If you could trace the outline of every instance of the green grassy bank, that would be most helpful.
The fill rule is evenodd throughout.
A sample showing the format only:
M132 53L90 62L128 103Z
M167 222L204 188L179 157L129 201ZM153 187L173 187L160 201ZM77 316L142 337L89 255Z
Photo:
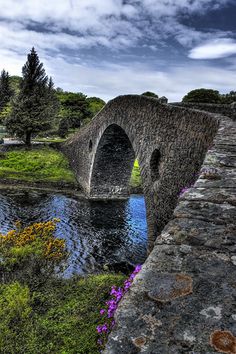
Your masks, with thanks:
M26 285L15 282L8 284L0 285L0 354L7 354L95 354L99 353L97 342L98 336L95 328L101 323L101 317L98 311L104 307L105 301L108 300L110 290L112 285L121 285L124 280L124 276L120 275L104 274L105 275L90 276L85 278L52 280L50 283L38 290L33 291Z
M1 153L0 160L0 179L9 180L9 181L36 182L38 183L43 182L58 183L62 182L67 183L76 183L75 178L73 173L69 167L69 163L63 154L49 147L42 147L44 148L30 150L24 149L15 149L9 152Z
M0 257L1 261L0 272L0 354L95 354L99 353L97 344L98 334L96 330L97 326L103 324L104 320L101 316L100 311L105 306L105 302L110 298L110 292L112 285L121 286L125 280L125 275L107 273L82 277L74 277L67 279L59 277L58 270L66 269L68 265L68 250L65 240L56 237L55 232L59 219L54 219L50 221L36 223L23 227L19 221L15 223L15 228L6 234L0 234Z
M135 188L140 188L142 184L140 173L140 170L139 165L137 160L135 160L133 169L132 171L130 183L131 187L137 189Z
M76 184L75 176L72 170L70 169L69 164L65 156L58 151L48 147L44 147L40 148L34 148L30 150L23 148L15 148L9 152L0 153L0 183L2 181L11 183L15 181L15 182L43 183L57 184L61 183L70 184ZM138 162L136 159L134 166L130 182L131 189L138 190L141 185L141 180Z

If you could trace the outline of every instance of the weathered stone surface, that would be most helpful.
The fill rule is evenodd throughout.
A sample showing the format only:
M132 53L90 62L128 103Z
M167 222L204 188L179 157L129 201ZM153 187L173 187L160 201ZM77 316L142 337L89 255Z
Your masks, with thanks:
M179 103L172 103L172 105L175 105L183 107L190 108L198 110L207 111L212 113L216 113L229 117L233 120L236 120L236 109L235 105L231 104L216 104L196 103L187 103L181 102Z
M162 104L156 99L140 96L131 95L127 96L121 96L109 102L103 110L94 118L92 122L73 137L64 146L64 150L68 156L81 187L90 198L124 198L128 196L129 182L135 156L139 160L147 211L147 218L149 237L149 249L153 248L153 243L157 235L170 219L178 201L178 195L181 189L195 181L207 150L212 143L214 137L217 132L219 121L217 116L203 112Z
M118 309L116 318L117 324L109 339L105 354L121 354L130 353L130 345L132 338L145 337L146 343L138 352L150 354L175 354L190 353L194 354L227 353L236 353L236 232L236 215L235 200L236 196L235 175L235 160L234 151L230 143L235 144L235 122L225 118L221 120L220 131L216 135L212 147L208 152L202 167L210 173L203 176L202 172L195 184L179 198L179 202L174 212L174 217L165 227L156 240L154 248L136 279L130 291L125 297ZM190 280L183 287L187 292L182 296L172 297L173 290L176 286L175 280L176 274L182 274ZM143 319L151 315L153 326ZM222 141L228 141L222 149Z

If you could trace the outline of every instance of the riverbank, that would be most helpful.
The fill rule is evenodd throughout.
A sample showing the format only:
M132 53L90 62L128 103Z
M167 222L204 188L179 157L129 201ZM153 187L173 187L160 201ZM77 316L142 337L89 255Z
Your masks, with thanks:
M59 279L53 279L39 289L33 291L30 287L23 283L19 282L14 282L0 285L0 292L1 296L0 305L0 319L1 331L0 335L1 347L1 353L38 354L64 353L91 354L99 354L99 350L97 344L98 337L96 328L101 322L100 310L108 299L112 285L122 285L125 278L123 275L107 274L102 274L85 278Z
M0 353L37 354L65 353L90 354L100 353L97 345L98 335L96 329L103 321L100 312L109 298L112 286L122 286L126 276L121 274L102 273L85 277L74 276L68 279L61 277L57 270L62 270L68 266L68 249L65 240L54 236L58 219L45 222L39 222L23 227L20 221L15 224L15 228L5 234L0 234L0 255L1 259L0 280Z
M0 151L0 184L7 186L18 186L30 188L54 190L54 189L72 192L73 191L79 194L83 194L80 190L74 174L69 165L69 163L65 156L59 151L49 146L37 146L29 150L23 146L17 147L13 146L9 147L5 150ZM141 178L138 163L136 160L135 162L130 182L130 194L142 194Z
M4 183L10 182L9 184L15 183L46 184L64 186L68 187L68 185L75 187L76 185L76 180L73 172L69 167L68 161L62 153L49 147L41 147L36 149L34 148L30 149L22 148L13 148L9 151L3 152L0 153L0 181Z

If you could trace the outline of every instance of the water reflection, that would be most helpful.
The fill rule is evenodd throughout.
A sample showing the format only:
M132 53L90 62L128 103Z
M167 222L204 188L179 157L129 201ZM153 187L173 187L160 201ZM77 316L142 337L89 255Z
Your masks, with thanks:
M134 264L144 261L146 254L146 240L147 234L146 215L144 197L133 194L128 201L92 201L55 193L45 193L36 191L8 190L0 190L0 232L3 233L14 227L14 221L19 220L25 225L35 222L48 220L55 217L61 219L56 232L57 236L65 238L69 249L71 253L67 275L74 273L81 274L95 271L100 268L103 264L116 262L127 261Z

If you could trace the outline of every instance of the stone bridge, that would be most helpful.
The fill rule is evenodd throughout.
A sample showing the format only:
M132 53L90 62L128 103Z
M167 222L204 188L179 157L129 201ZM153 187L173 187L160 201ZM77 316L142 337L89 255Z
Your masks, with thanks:
M81 186L88 196L93 198L123 197L127 195L129 179L135 156L139 160L147 209L150 254L136 278L133 285L121 302L116 314L116 325L110 335L104 354L184 354L236 353L236 210L236 122L227 117L186 108L160 104L157 100L140 96L123 96L110 101L91 123L69 141L64 148L69 157ZM178 198L180 190L186 186L190 188ZM217 112L219 108L213 107L212 111ZM233 111L232 118L236 118Z
M90 124L82 129L65 144L64 149L75 172L78 181L85 194L90 198L123 198L128 196L130 178L135 157L137 158L140 166L147 214L149 250L151 250L157 236L170 219L177 204L179 194L182 189L193 184L197 177L198 172L202 164L206 153L217 131L219 123L215 116L204 112L196 111L186 108L171 106L159 103L157 99L135 95L119 96L108 103L102 111L94 118Z

